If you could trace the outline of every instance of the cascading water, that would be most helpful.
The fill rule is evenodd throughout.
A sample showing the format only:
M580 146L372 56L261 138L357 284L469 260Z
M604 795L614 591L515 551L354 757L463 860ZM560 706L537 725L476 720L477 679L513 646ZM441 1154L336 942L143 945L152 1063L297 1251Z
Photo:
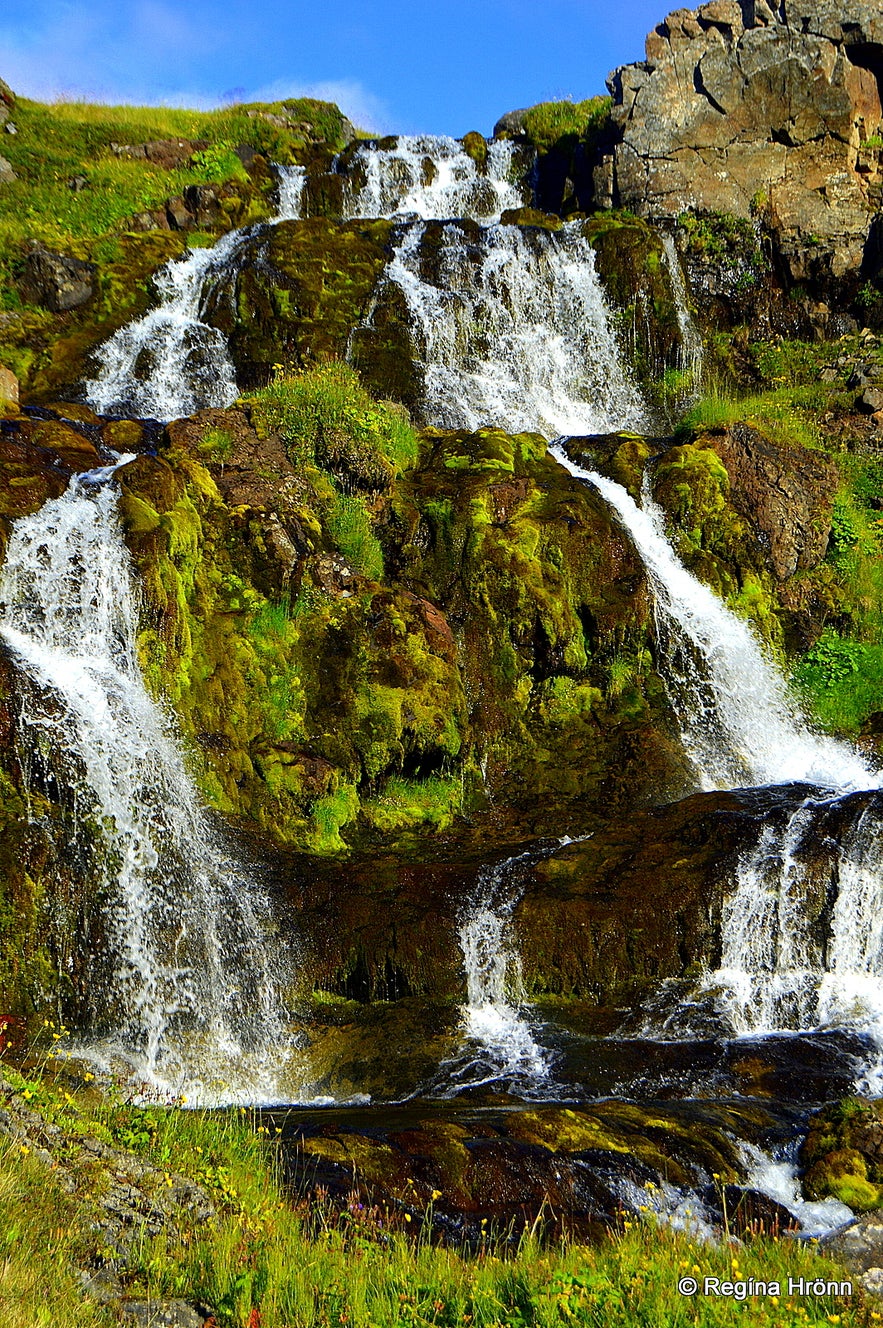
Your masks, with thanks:
M530 1093L550 1075L549 1053L536 1042L525 1009L520 957L510 935L511 913L520 896L518 866L536 860L537 854L529 851L482 870L476 883L475 896L458 931L467 979L467 997L462 1016L465 1050L463 1056L442 1068L448 1083L455 1091L500 1082L511 1088Z
M427 421L440 427L473 429L485 425L540 432L550 438L563 433L593 433L643 425L647 409L625 366L595 268L593 251L576 223L554 232L503 225L472 229L452 221L441 227L440 244L433 243L434 271L429 276L424 255L425 225L416 222L405 227L385 276L403 292L410 316L416 358L424 379L422 412Z
M212 285L230 268L254 228L228 232L211 249L191 249L184 258L169 263L154 278L161 301L153 310L119 330L95 352L100 366L97 376L84 384L85 395L96 411L105 414L128 414L167 421L210 406L226 407L237 398L236 376L223 333L200 320ZM305 174L302 167L279 167L279 211L272 224L299 217Z
M703 345L701 337L690 313L686 285L673 237L669 234L663 233L661 238L668 268L676 315L681 339L680 356L680 370L691 372L692 388L696 388L701 378L703 362Z
M498 220L503 210L520 208L530 201L528 188L522 181L524 170L518 159L525 152L510 141L491 141L487 146L487 159L483 169L458 141L447 136L400 136L391 148L369 144L359 147L347 163L344 214L349 217L389 218L410 213L425 219L470 218L487 222Z
M129 556L122 539L113 472L131 458L74 479L66 493L13 524L0 583L0 635L18 669L18 746L32 786L72 792L75 839L88 858L87 872L101 916L101 956L88 956L86 995L91 1027L81 1052L108 1063L127 1062L138 1080L162 1092L185 1092L200 1100L261 1100L273 1095L274 1078L289 1040L281 992L289 968L274 934L268 901L226 851L202 810L165 712L145 691L136 652L137 605Z
M551 451L571 473L593 485L620 516L646 566L654 594L663 673L689 750L704 787L809 783L829 792L807 797L782 827L766 825L756 845L735 865L735 889L726 900L722 920L721 966L706 978L704 989L715 993L729 1025L737 1034L841 1026L869 1032L881 1052L864 1073L863 1085L881 1091L883 1080L883 873L880 869L883 827L879 798L863 802L839 842L824 832L820 819L833 808L852 806L845 795L858 790L878 790L883 784L883 775L847 744L813 733L801 719L773 662L766 656L752 631L683 567L663 533L661 514L649 500L642 510L621 486L572 462L560 445ZM834 901L829 923L806 907L814 876L816 891ZM820 868L806 850L821 841L830 845L831 861Z
M622 521L647 569L654 595L658 640L662 651L661 672L666 681L688 754L695 764L700 785L709 789L805 782L841 792L877 787L881 776L851 746L810 731L789 695L785 681L751 629L683 566L665 535L661 513L651 501L641 509L622 486L573 462L559 444L550 451L566 469L598 490Z

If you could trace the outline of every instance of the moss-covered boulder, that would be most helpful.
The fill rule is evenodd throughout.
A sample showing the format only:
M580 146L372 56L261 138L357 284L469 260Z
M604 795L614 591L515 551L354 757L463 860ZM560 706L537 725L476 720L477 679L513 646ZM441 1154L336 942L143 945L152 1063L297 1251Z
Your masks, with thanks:
M859 1213L883 1207L883 1120L879 1104L865 1099L852 1097L824 1108L813 1117L800 1152L800 1163L803 1168L802 1187L808 1198L821 1199L831 1195Z
M219 810L255 820L283 842L321 852L395 840L418 827L442 829L458 814L488 806L538 832L584 820L587 799L603 796L604 813L680 792L689 778L649 650L652 623L641 565L601 500L547 458L544 440L530 435L428 433L418 466L403 470L371 450L372 429L394 427L392 408L364 404L313 430L307 404L274 387L241 410L211 411L171 426L157 457L141 456L123 475L125 525L146 592L142 650L151 685L177 706L186 733L204 755L203 788ZM331 411L329 379L321 407Z
M352 334L364 318L390 253L391 222L380 221L340 223L318 216L300 221L284 222L259 232L246 246L236 271L215 289L205 315L226 334L242 387L264 386L280 369L290 373L317 362L345 358ZM372 333L359 338L356 359L360 368L370 361L368 382L378 395L406 401L414 397L413 390L403 389L402 374L411 355L405 326L387 320L385 332L374 322Z
M281 1155L290 1185L299 1193L310 1196L319 1185L334 1199L343 1200L355 1190L361 1201L385 1207L394 1224L425 1220L438 1235L461 1240L486 1240L489 1226L518 1240L524 1223L588 1233L638 1210L652 1212L664 1207L666 1183L702 1189L714 1207L714 1194L706 1185L712 1173L722 1182L734 1181L742 1174L743 1164L735 1138L762 1134L771 1124L767 1114L756 1109L673 1103L653 1108L605 1100L579 1109L484 1110L480 1113L455 1105L431 1109L424 1105L386 1108L383 1125L359 1112L287 1113L282 1126Z

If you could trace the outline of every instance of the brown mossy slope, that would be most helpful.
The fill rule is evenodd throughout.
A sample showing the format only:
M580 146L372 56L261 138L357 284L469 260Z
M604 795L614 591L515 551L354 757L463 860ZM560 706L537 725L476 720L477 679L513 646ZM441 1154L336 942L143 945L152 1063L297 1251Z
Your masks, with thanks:
M542 439L498 433L427 435L418 467L354 498L341 483L355 464L341 443L324 452L329 469L292 463L283 438L265 431L258 403L227 412L210 411L170 427L158 457L140 457L123 474L123 518L146 594L142 647L151 686L176 706L186 734L204 755L203 789L219 810L258 822L281 842L325 852L444 824L490 800L537 828L566 825L600 803L604 813L678 791L687 777L652 668L649 608L640 565L601 502L546 457Z

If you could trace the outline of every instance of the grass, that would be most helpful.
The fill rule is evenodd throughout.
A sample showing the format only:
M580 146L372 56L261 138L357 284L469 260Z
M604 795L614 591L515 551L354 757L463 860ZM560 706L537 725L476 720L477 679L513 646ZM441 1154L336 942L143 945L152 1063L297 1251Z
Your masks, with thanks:
M161 206L167 197L178 195L187 185L248 179L232 148L244 143L285 164L295 160L304 143L300 133L272 124L262 116L249 117L247 106L204 112L155 107L120 107L71 102L44 104L19 98L14 111L17 135L4 135L3 152L20 178L0 188L0 308L15 309L21 304L15 281L29 241L34 239L84 258L100 259L93 250L94 242L119 233L133 214ZM115 156L110 144L135 144L162 139L205 139L208 147L196 153L193 164L174 170ZM343 118L336 107L307 98L286 104L285 114L311 127L316 137L326 136L332 145L339 141ZM87 186L75 192L67 184L74 176L83 176ZM279 113L282 104L258 108Z
M282 376L250 398L253 413L258 424L281 433L292 460L300 464L319 464L353 486L368 489L386 486L391 475L409 469L415 464L420 444L403 410L392 403L374 401L362 386L357 372L344 362L332 361L295 376Z
M678 436L727 427L738 422L755 427L772 441L784 446L801 447L824 450L822 435L815 415L821 408L819 397L826 393L825 386L777 387L765 392L741 397L713 387L686 412L677 430Z
M539 103L528 110L524 117L524 131L541 152L547 151L563 140L573 140L585 138L602 126L608 117L612 101L609 96L597 96L578 102L566 100Z
M174 1172L195 1179L209 1192L219 1211L210 1225L188 1226L186 1213L176 1214L182 1239L141 1238L123 1278L127 1295L157 1298L178 1296L213 1306L219 1328L401 1328L405 1325L484 1328L557 1328L569 1324L622 1328L680 1328L734 1324L749 1312L752 1323L777 1328L834 1323L864 1326L881 1318L855 1298L787 1295L789 1277L842 1282L846 1275L807 1246L785 1239L756 1237L712 1247L646 1219L627 1220L594 1246L566 1238L543 1243L536 1230L526 1229L513 1252L488 1235L476 1253L433 1244L418 1221L407 1222L404 1210L381 1210L354 1197L337 1207L321 1199L294 1199L283 1191L275 1164L274 1131L244 1109L204 1112L157 1106L136 1107L49 1071L24 1077L4 1066L20 1102L64 1130L63 1162L76 1181L71 1195L27 1149L13 1142L0 1152L0 1198L5 1218L0 1234L0 1311L5 1326L25 1328L103 1325L116 1320L82 1298L71 1265L90 1259L90 1199L103 1185L86 1152L77 1163L76 1137L92 1137L129 1151L158 1169L158 1177ZM678 1279L684 1275L782 1283L779 1297L756 1297L742 1303L718 1296L679 1296Z

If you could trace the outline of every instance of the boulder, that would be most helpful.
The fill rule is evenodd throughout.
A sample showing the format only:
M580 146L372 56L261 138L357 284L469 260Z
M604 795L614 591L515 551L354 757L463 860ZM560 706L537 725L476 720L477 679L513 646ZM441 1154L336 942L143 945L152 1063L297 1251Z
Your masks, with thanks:
M176 169L189 164L194 153L205 149L208 145L207 140L174 139L153 141L141 144L126 144L110 143L111 150L117 157L141 160L146 160L165 169Z
M196 219L181 196L177 196L167 199L165 209L169 227L174 230L183 230L187 229L195 224Z
M96 265L53 251L36 244L27 258L21 285L22 292L25 298L54 312L62 312L76 308L86 303L94 294Z
M677 9L648 36L645 62L620 67L610 77L614 142L596 169L596 190L612 187L613 204L653 218L672 218L691 208L746 217L760 211L777 235L784 264L793 281L836 281L860 271L871 220L879 208L882 184L879 138L883 120L879 79L883 72L883 15L877 5L854 0L836 8L819 0L802 0L773 11L760 2L716 0L695 10Z
M753 529L777 580L784 581L799 571L814 567L824 557L827 545L834 495L839 483L839 472L835 464L823 455L806 448L788 447L773 442L758 430L744 423L736 423L704 440L719 456L729 476L731 504Z
M525 135L524 120L530 108L520 108L506 113L494 124L493 135L494 139L506 139Z
M8 119L15 104L15 97L10 87L0 78L0 125Z
M0 183L11 182L18 178L11 164L6 158L0 155Z
M8 369L0 364L0 406L4 403L17 408L19 404L19 385L17 377Z

